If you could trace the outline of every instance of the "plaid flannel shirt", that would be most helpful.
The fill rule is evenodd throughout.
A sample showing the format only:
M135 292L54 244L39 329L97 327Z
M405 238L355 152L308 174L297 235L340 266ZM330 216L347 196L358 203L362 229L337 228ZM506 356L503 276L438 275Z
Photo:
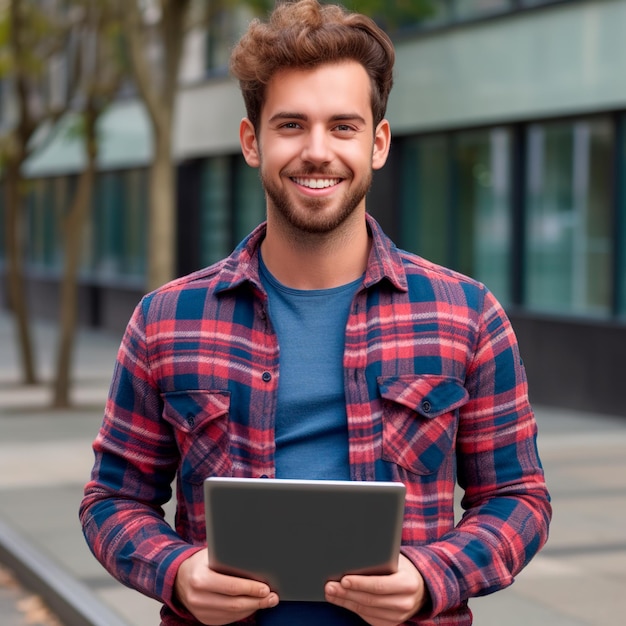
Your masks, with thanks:
M402 550L423 575L431 597L429 606L407 624L458 626L472 623L467 599L506 587L546 541L551 509L536 445L536 423L528 401L526 380L513 330L500 305L482 284L395 248L370 215L366 216L373 243L363 283L353 301L345 333L344 372L351 478L375 481L383 463L386 476L407 484ZM94 443L96 462L79 512L87 542L99 561L120 581L164 603L162 622L166 626L198 624L175 600L173 588L178 565L206 544L202 484L208 475L253 477L274 476L274 423L279 375L279 347L267 311L267 298L258 275L258 249L265 232L262 224L226 259L206 269L174 281L143 298L132 316L121 344L101 429ZM177 502L175 531L164 520L161 506L169 500L175 478ZM464 491L462 520L454 520L454 492L456 480Z

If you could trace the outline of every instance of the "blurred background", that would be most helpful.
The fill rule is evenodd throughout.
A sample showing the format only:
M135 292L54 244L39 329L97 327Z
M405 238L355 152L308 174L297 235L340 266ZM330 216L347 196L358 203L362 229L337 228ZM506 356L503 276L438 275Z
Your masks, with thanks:
M504 304L516 330L529 377L532 400L543 405L623 415L621 357L626 346L626 36L626 0L356 0L346 5L370 14L389 32L397 48L396 75L388 112L394 137L390 162L375 177L367 207L398 245L483 281ZM0 5L0 151L2 170L0 202L0 312L12 317L23 383L40 379L32 320L52 320L58 328L52 405L71 405L71 376L76 328L93 328L120 334L140 296L166 281L221 259L264 217L264 198L256 171L245 165L238 146L238 126L244 112L237 84L228 76L229 49L253 17L266 15L272 0L139 0L1 0Z

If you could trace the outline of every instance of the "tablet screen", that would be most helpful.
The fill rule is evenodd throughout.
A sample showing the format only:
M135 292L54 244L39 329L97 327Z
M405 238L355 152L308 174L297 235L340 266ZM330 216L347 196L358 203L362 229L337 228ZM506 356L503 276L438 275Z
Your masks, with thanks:
M402 483L355 481L319 481L268 479L212 478L205 480L205 502L209 564L212 569L223 573L264 581L284 600L324 601L324 584L329 580L338 580L347 573L368 574L387 574L396 571L400 546L404 508L405 488Z

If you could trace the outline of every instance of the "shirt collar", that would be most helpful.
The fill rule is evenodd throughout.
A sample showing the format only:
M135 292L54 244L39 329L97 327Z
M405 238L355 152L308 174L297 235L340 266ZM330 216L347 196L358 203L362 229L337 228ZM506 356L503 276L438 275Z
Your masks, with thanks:
M368 288L380 282L384 279L400 291L407 291L407 281L401 257L399 252L395 245L383 231L379 224L371 215L366 213L366 220L368 229L372 237L372 244L364 281L364 287ZM266 232L266 224L264 221L240 243L230 256L225 259L219 274L219 280L215 291L219 292L234 289L247 282L251 283L262 291L261 282L259 274L259 249Z

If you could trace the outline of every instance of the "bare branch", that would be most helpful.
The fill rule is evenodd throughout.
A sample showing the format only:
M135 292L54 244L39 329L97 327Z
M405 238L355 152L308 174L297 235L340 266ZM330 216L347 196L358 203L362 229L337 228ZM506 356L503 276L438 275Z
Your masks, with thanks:
M177 86L178 74L185 36L186 20L192 0L171 0L164 3L162 21L162 38L165 55L165 69L163 85L163 95L173 101Z
M135 79L138 89L151 117L153 124L157 125L160 115L160 104L158 91L155 87L155 82L151 68L145 55L146 45L146 38L138 5L136 0L132 0L127 4L124 22L126 37L132 64L134 68Z

